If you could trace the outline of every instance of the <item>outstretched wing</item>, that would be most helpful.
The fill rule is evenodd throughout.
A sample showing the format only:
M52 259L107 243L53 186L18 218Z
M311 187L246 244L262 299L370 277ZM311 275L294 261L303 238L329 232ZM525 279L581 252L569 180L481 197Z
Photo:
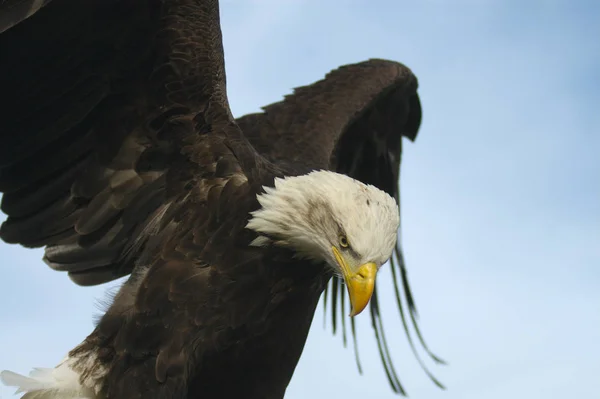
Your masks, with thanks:
M2 104L0 123L0 190L3 194L1 209L9 217L0 228L1 240L30 247L45 247L45 260L53 269L67 272L76 283L82 285L100 284L130 273L170 202L181 200L193 185L187 184L199 176L206 177L201 188L206 195L213 187L222 188L223 176L250 171L246 177L251 179L255 164L255 154L233 121L225 93L223 56L217 0L207 1L200 5L191 0L165 2L112 0L54 0L31 17L0 34L0 100Z
M364 62L343 66L329 73L324 79L307 86L297 88L282 101L264 107L264 112L247 115L238 119L238 124L253 145L266 157L274 162L299 161L311 168L324 168L343 173L378 187L393 196L400 204L399 177L402 149L402 136L415 141L421 122L421 106L417 90L417 79L410 69L399 63L378 59L372 59ZM414 345L408 323L409 318L422 346L436 362L443 362L430 352L422 338L416 319L417 313L399 243L391 262L392 273L398 307L406 333L415 354L423 366ZM379 309L378 295L376 290L369 307L382 361L391 385L396 392L405 393L394 368L387 344ZM329 296L334 334L337 330L338 310L340 307L343 338L346 344L345 294L340 279L334 276L325 294L325 307ZM356 348L356 334L354 326L354 319L350 319L353 338ZM426 372L436 384L441 385L423 365ZM360 363L357 354L357 362L360 370Z

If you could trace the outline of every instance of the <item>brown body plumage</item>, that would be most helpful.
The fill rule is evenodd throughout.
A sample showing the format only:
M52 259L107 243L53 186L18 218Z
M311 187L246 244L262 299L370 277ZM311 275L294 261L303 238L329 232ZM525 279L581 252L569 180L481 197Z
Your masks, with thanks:
M227 101L217 0L54 0L23 21L2 21L0 77L2 116L0 120L0 189L3 193L2 209L9 217L0 230L2 240L30 247L46 247L45 260L54 270L65 271L79 285L96 285L133 273L93 332L73 353L95 352L97 366L109 370L102 378L102 393L108 398L282 398L304 346L317 301L332 276L323 266L307 264L291 268L292 253L284 249L248 247L257 234L245 228L249 213L258 207L256 195L277 176L293 176L317 169L336 170L378 187L397 198L402 135L414 141L422 118L415 77L407 67L391 61L372 60L339 68L317 83L297 89L283 101L266 107L264 112L233 120ZM402 391L388 358L375 294L370 309L384 363L394 390ZM411 314L414 310L402 262L399 266ZM338 298L339 279L332 279L333 299ZM94 370L87 365L85 371L93 379Z

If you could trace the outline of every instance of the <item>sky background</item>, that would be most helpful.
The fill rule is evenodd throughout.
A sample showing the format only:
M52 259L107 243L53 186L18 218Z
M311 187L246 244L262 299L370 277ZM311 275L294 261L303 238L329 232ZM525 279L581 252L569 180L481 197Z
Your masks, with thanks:
M411 399L599 398L600 363L600 81L600 3L591 1L387 1L320 0L222 1L222 22L230 104L236 116L258 111L260 106L278 101L293 88L316 81L340 65L377 57L404 62L419 78L424 117L416 144L405 143L402 170L402 241L425 338L434 351L449 362L449 366L428 365L449 389L443 392L429 382L412 355L403 333L393 297L389 269L378 276L385 325L398 371ZM53 272L41 262L42 252L0 243L1 276L0 281L0 368L26 373L34 366L51 367L88 334L107 287L77 288L64 274ZM367 312L358 317L359 343L364 375L357 373L352 348L344 349L341 338L323 327L323 313L319 307L302 357L285 398L394 398L380 363ZM11 398L13 390L0 386L0 398Z

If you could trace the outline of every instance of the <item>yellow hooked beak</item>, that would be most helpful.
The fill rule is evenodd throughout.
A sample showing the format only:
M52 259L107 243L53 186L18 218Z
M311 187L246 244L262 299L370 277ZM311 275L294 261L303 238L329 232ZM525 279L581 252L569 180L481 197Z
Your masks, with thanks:
M352 317L357 315L362 312L369 302L373 293L378 266L372 262L361 265L355 270L350 267L348 263L336 247L332 247L335 257L339 265L346 283L352 309L350 315Z

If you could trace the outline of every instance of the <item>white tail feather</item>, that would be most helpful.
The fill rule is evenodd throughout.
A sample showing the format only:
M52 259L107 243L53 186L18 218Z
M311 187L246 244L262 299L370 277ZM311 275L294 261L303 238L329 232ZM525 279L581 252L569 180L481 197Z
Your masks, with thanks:
M10 386L17 387L17 393L25 393L24 398L31 399L92 399L96 398L95 391L89 387L83 386L80 382L80 374L73 369L72 366L76 359L66 357L56 368L36 368L30 372L29 377L18 374L11 371L4 371L0 372L0 379L5 385Z

